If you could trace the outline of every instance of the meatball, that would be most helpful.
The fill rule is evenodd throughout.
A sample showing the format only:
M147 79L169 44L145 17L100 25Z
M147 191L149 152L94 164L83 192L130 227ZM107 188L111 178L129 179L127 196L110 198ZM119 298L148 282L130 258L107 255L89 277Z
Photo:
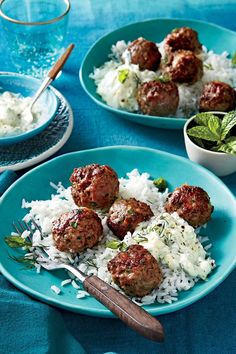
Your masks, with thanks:
M110 167L106 165L92 164L84 167L75 168L70 178L72 185L71 191L75 204L79 206L83 206L93 208L109 208L117 197L119 190L119 183L117 175L115 171Z
M178 89L175 83L171 81L163 82L165 81L161 81L155 80L157 81L152 81L146 82L140 85L139 86L137 94L137 99L139 106L140 110L145 114L153 116L165 116L174 115L178 107L179 101L179 96Z
M145 69L154 71L158 69L161 59L161 55L155 43L147 40L143 38L138 38L129 45L127 49L129 51L131 63L134 64L139 65L140 70L145 70Z
M103 232L103 229L101 221L97 214L92 210L85 207L81 207L81 208L62 214L58 219L53 222L52 233L53 238L55 243L55 247L60 251L69 252L79 252L84 250L84 249L93 247L98 241Z
M202 62L193 52L186 50L180 50L175 52L174 52L171 59L170 64L166 66L165 71L170 77L174 82L181 83L187 83L192 84L200 80L203 74L203 66Z
M111 229L114 234L122 240L129 230L132 234L136 227L140 222L149 220L153 215L153 213L151 209L146 203L139 201L134 198L127 199L129 200L122 199L115 201L111 207L109 211L107 222L108 227Z
M208 195L202 188L185 184L173 190L175 191L169 195L167 201L165 205L165 210L170 213L175 212L192 226L197 227L204 224L209 221L209 220L213 211L213 207L211 204L210 199Z
M128 295L133 296L137 296L141 297L146 295L150 293L153 289L157 288L162 281L163 277L160 268L156 259L152 256L150 252L140 245L131 245L126 251L118 253L117 256L108 262L108 269L112 276L114 282Z
M236 104L236 98L234 89L229 85L223 82L217 81L213 81L208 83L204 86L202 94L200 98L199 109L199 110L203 112L206 111L219 111L226 112L234 109Z
M202 46L199 41L198 38L198 33L194 30L188 27L180 27L182 28L177 28L173 30L170 34L167 35L164 46L167 56L172 55L170 54L174 52L182 49L191 51L197 54L201 51Z

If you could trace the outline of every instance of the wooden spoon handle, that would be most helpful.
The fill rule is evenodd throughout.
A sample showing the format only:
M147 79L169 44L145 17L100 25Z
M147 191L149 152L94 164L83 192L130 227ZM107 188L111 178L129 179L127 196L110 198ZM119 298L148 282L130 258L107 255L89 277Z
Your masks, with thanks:
M90 276L85 279L83 283L85 289L98 300L98 301L102 303L121 319L125 323L130 327L145 337L158 342L164 341L164 334L162 326L158 320L153 317L140 307L106 283L97 277L95 276Z
M48 73L48 77L49 77L53 80L55 79L57 75L64 65L71 53L74 47L74 44L70 44L63 54L61 56L57 61L50 71Z

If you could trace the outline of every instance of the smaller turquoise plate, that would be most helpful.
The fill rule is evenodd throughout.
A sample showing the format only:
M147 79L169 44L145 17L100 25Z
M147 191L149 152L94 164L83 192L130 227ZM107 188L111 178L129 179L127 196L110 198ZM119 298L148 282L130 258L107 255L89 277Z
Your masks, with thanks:
M132 41L139 37L143 37L154 42L161 42L174 28L186 26L194 29L198 32L200 41L205 46L219 55L226 50L229 54L233 54L236 47L236 33L232 31L214 24L196 20L178 19L154 19L131 24L111 32L98 40L91 48L88 52L82 63L80 71L80 81L82 86L88 95L100 106L116 114L119 114L121 118L127 119L133 122L149 126L170 129L182 129L186 121L186 118L176 118L152 116L129 112L108 106L96 92L96 86L93 80L89 76L93 71L95 67L99 67L110 59L108 57L111 51L111 46L119 40Z
M35 135L27 138L26 140L20 141L6 145L0 145L0 172L8 170L20 170L34 165L45 160L55 153L66 143L70 136L73 128L73 113L69 103L61 93L50 85L50 92L54 95L57 102L57 106L54 114L48 126L47 126ZM21 79L23 75L17 74L17 75ZM1 80L1 73L0 75L0 82Z
M68 277L64 271L57 271L51 272L43 270L38 275L34 269L26 269L20 264L12 260L9 255L19 256L19 252L9 248L4 241L4 237L10 234L12 230L12 222L22 218L28 212L21 208L23 198L27 201L44 199L49 199L53 191L48 182L58 183L60 180L65 187L69 187L69 178L74 168L80 166L93 163L108 164L117 171L119 177L123 177L128 172L137 167L140 172L148 172L152 178L161 176L167 180L170 191L184 183L200 186L207 191L214 206L214 212L211 220L203 231L205 235L209 235L212 246L212 256L216 261L217 266L209 276L207 281L200 281L190 290L181 292L177 301L170 304L161 304L155 303L144 308L153 315L166 314L183 308L202 298L222 282L234 268L236 261L236 233L236 205L235 198L221 180L204 168L186 159L156 150L140 147L117 146L96 149L66 154L51 160L35 168L23 176L8 189L0 200L0 214L2 219L0 233L0 269L3 275L18 288L32 296L44 302L72 311L99 317L115 317L110 311L92 297L88 297L81 299L76 299L76 290L70 286L62 288L61 281ZM61 288L63 293L56 295L50 288L53 284Z

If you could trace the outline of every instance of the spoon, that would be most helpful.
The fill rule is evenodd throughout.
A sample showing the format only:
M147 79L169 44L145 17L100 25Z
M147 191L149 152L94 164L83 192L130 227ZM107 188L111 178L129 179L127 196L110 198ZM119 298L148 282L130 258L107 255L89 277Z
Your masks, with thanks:
M29 105L26 109L25 113L27 113L28 118L30 114L31 120L33 120L32 112L32 108L35 103L41 95L47 88L50 84L57 76L66 62L72 51L74 47L74 44L70 44L65 51L59 58L54 65L50 70L47 75L47 76L43 81L39 88L33 97L32 100Z

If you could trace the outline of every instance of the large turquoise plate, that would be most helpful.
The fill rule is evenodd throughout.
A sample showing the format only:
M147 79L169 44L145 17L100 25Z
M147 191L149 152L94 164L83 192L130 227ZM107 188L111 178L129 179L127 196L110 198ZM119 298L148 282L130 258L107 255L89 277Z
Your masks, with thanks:
M201 281L191 290L181 293L177 302L170 304L155 304L145 307L153 315L163 314L178 310L198 300L210 292L224 280L234 268L236 259L235 251L236 247L236 203L234 197L221 180L207 170L183 158L155 150L139 147L130 147L120 146L103 148L72 153L58 157L35 168L26 174L11 186L1 199L0 204L1 225L0 236L0 269L4 276L18 288L32 296L44 302L72 311L95 316L106 317L112 317L111 312L93 298L76 299L76 290L69 286L65 287L60 295L53 293L50 287L54 284L60 287L60 282L67 276L63 271L53 272L43 271L38 275L34 269L26 270L22 265L10 259L9 255L18 255L17 251L10 250L4 241L4 236L9 235L12 230L12 221L23 217L27 210L21 210L21 203L23 198L29 201L35 199L48 199L53 191L49 184L50 180L55 183L61 181L65 187L69 185L69 177L74 167L94 163L107 164L113 167L118 173L121 178L125 173L137 167L141 172L148 171L152 178L159 176L166 178L171 190L183 183L187 183L200 186L208 192L215 207L213 216L204 233L210 236L213 245L211 254L216 261L217 266L206 282Z
M234 53L236 46L236 33L232 31L214 24L196 20L178 19L154 19L131 24L113 31L99 39L89 50L82 63L80 71L80 79L82 86L88 95L100 106L114 113L119 114L121 118L124 118L137 123L149 126L172 129L181 129L187 119L181 118L156 117L134 113L130 113L123 110L113 108L107 105L96 92L96 86L93 80L89 76L95 67L100 67L104 62L108 60L108 56L111 50L111 46L119 40L132 41L141 36L149 40L156 42L162 41L167 34L173 29L177 27L187 26L196 30L199 34L200 41L208 48L219 54L226 51L230 54Z

